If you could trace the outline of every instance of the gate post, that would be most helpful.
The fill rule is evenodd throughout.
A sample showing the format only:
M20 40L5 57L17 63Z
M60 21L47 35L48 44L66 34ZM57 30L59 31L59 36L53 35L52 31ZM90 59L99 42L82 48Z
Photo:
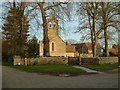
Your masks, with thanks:
M79 65L83 64L81 62L80 52L79 54Z

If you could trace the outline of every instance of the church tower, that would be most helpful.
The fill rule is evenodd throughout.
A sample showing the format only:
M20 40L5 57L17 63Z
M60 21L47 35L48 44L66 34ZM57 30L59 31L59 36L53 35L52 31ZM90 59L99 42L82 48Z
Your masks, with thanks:
M48 38L51 39L57 36L58 34L58 21L55 17L55 16L52 15L48 21L47 23L48 31Z
M47 21L48 34L49 44L49 52L50 56L66 56L66 43L59 37L58 32L58 20L56 19L54 15L52 15ZM43 43L40 43L40 56L43 56Z

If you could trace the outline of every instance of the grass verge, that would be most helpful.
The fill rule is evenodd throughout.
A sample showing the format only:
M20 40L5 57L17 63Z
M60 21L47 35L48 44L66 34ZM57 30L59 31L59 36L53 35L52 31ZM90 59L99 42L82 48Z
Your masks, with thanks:
M117 63L113 64L107 64L95 65L83 65L81 66L86 67L90 69L97 70L95 71L100 71L104 72L112 70L118 68L118 67L120 64L120 63Z
M58 65L60 64L54 65L44 65L34 66L36 65L32 66L13 66L13 65L6 62L3 62L3 66L10 66L10 67L18 69L24 71L31 72L42 73L57 74L65 74L63 73L68 74L79 74L86 73L86 72L80 69L72 67L71 65Z

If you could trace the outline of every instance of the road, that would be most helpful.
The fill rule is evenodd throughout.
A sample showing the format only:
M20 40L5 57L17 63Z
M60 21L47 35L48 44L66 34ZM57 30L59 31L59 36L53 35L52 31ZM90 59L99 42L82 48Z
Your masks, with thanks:
M57 76L45 75L34 73L29 73L24 71L20 71L16 69L11 68L3 66L2 77L2 87L5 88L118 88L118 75L117 71L116 73L104 73L96 74L82 75L71 77L63 77Z

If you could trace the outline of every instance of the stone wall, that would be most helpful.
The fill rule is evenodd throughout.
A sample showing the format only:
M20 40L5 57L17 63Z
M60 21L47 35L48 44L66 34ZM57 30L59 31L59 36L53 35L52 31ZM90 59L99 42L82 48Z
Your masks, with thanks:
M26 66L29 65L38 65L51 64L67 64L68 63L68 59L65 57L45 57L31 58L25 58L23 59L18 56L16 57L15 55L14 60L14 65L26 65ZM20 63L21 64L19 64L19 63Z
M111 64L119 62L118 61L118 57L98 57L99 61L99 64Z
M68 60L67 58L63 57L40 57L38 58L27 58L28 62L29 60L29 65L38 65L51 64L67 64Z
M13 65L24 65L24 59L19 56L14 56L13 60L14 58L13 62Z
M39 61L38 59L38 64L67 64L68 60L66 57L40 57Z
M13 62L14 60L13 64L16 65L27 65L25 66L30 65L37 65L52 64L75 64L78 65L76 64L81 63L79 61L79 57L67 57L69 58L63 57L45 57L31 58L22 58L19 56L15 56ZM111 64L119 62L118 61L118 57L98 57L96 58L81 58L81 61L82 65L91 64Z

